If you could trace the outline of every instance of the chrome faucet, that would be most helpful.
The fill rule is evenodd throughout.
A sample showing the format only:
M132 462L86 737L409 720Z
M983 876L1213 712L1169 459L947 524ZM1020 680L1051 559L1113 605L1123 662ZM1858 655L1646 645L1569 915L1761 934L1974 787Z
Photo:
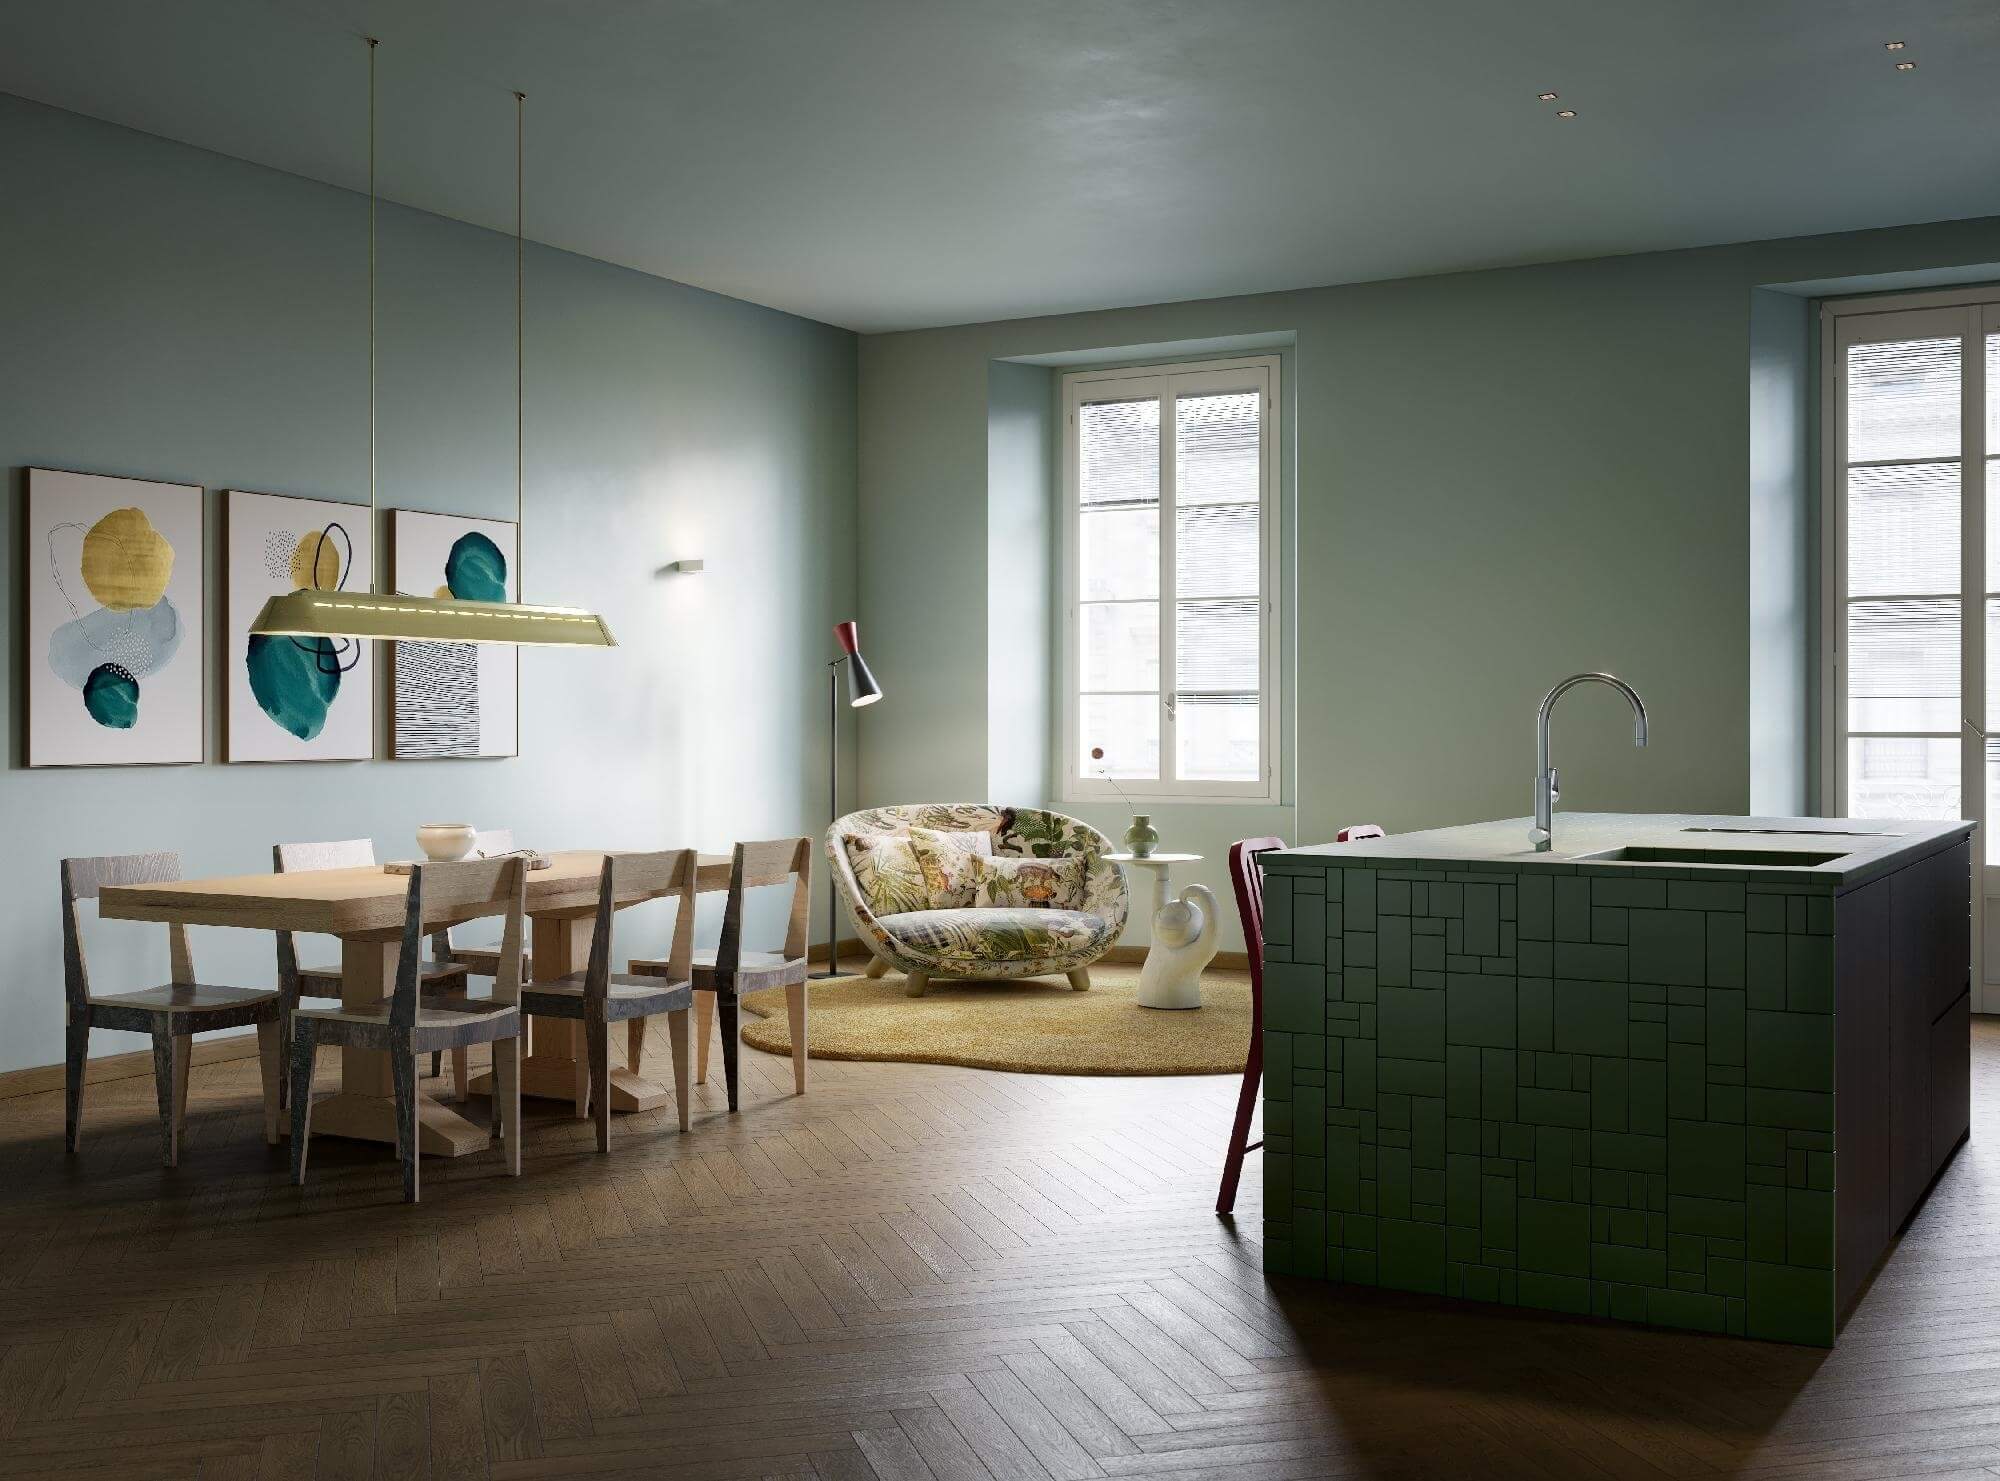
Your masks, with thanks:
M1534 821L1530 833L1533 851L1549 851L1552 847L1553 806L1559 795L1559 778L1550 756L1550 722L1555 702L1569 689L1585 682L1597 682L1612 687L1624 696L1632 708L1634 719L1634 746L1645 747L1648 738L1646 706L1639 695L1629 684L1609 673L1589 672L1572 675L1554 686L1541 703L1537 716Z

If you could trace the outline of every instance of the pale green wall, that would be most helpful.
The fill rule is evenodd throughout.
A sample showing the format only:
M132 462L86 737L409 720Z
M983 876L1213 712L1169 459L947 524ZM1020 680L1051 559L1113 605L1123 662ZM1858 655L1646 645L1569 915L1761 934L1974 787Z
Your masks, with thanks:
M603 655L524 650L519 760L36 771L22 769L20 597L22 468L41 464L209 486L210 756L220 753L220 492L226 487L366 500L365 200L331 188L0 95L0 195L10 206L0 245L0 464L9 469L10 509L0 539L9 600L0 604L0 691L8 698L9 766L0 776L0 1070L61 1059L61 984L55 862L63 855L177 848L194 874L263 870L274 840L371 836L384 856L408 855L415 823L444 816L511 828L530 845L702 846L823 827L825 726L822 672L833 622L854 608L855 336L551 249L528 252L527 529L523 574L529 599L586 602L604 611L623 646ZM512 240L424 214L385 206L381 219L381 504L510 518L514 490ZM91 963L106 987L164 977L163 931L106 922ZM270 937L203 930L193 944L205 979L257 985L274 978ZM664 945L665 920L634 921L632 951ZM660 579L655 568L684 555L706 559L703 575ZM132 1046L101 1034L99 1052Z
M1393 831L1525 813L1530 799L1533 709L1549 683L1572 671L1607 667L1633 680L1653 709L1652 747L1635 752L1614 695L1582 690L1566 701L1555 734L1567 809L1744 811L1751 797L1750 293L1760 285L1991 262L2000 257L2000 221L1987 220L877 336L861 341L861 609L889 684L922 691L904 706L869 718L861 787L867 802L975 798L987 778L984 641L973 641L988 562L983 474L989 361L1285 331L1295 335L1298 810L1179 807L1164 825L1168 844L1211 855L1199 876L1221 890L1228 839L1264 830L1318 843L1347 821L1378 821Z
M1054 623L1055 464L1050 454L1058 429L1053 373L1044 367L994 361L989 367L987 511L986 652L988 733L986 798L1039 797L1048 774L1054 694L1047 681Z

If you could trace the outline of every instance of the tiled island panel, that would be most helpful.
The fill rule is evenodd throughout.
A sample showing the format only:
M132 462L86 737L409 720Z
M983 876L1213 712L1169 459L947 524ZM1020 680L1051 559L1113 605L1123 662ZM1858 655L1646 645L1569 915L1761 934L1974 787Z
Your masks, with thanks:
M1834 896L1828 891L1611 872L1475 872L1463 866L1378 866L1294 857L1268 861L1266 883L1266 1266L1279 1272L1734 1334L1828 1344L1835 1329Z

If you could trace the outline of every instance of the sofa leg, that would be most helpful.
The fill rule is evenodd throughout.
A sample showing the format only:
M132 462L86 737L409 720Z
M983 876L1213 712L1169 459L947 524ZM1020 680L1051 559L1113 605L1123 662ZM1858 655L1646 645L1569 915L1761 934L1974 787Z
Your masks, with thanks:
M906 974L906 996L913 998L923 997L928 987L930 973L913 969Z
M1068 980L1074 991L1081 992L1088 991L1091 986L1088 968L1077 968L1066 973Z
M871 979L878 979L885 975L889 967L888 961L878 956L872 956L864 970L864 976Z

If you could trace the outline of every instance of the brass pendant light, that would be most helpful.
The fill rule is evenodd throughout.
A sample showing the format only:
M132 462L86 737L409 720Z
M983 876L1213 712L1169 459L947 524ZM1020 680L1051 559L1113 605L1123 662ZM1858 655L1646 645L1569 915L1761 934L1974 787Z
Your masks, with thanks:
M249 630L255 635L596 647L615 647L615 640L601 616L580 608L338 591L299 590L269 599ZM517 123L516 317L517 321L516 410L516 519L515 582L520 583L524 495L524 94L516 91ZM376 286L375 39L369 38L369 257L370 530L376 529L376 370L375 325ZM371 589L374 584L371 540Z

